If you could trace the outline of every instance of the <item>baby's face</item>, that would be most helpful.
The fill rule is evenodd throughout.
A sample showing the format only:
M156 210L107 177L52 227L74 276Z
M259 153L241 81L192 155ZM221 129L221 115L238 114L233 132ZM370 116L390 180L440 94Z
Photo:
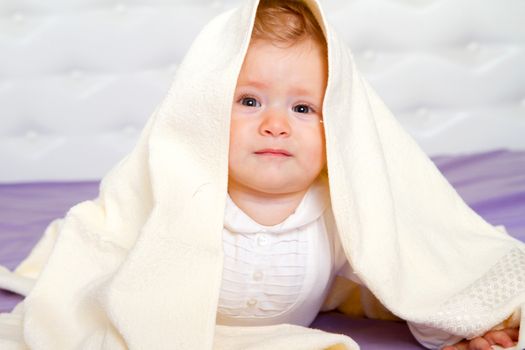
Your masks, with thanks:
M322 118L322 108L327 76L326 61L320 48L311 40L298 43L288 48L279 48L264 40L257 40L250 45L238 78L233 104L231 120L229 162L229 184L264 193L289 193L307 189L321 171L325 164L325 145Z

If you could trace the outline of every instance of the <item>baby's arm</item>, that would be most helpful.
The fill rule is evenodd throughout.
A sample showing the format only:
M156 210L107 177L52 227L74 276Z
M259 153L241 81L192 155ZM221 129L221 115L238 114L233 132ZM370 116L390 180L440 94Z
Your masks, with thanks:
M512 325L503 322L500 327L494 327L491 331L486 333L484 336L467 341L463 337L454 335L438 329L406 321L411 332L418 342L429 349L456 350L486 349L489 350L492 348L483 347L484 344L498 344L504 347L513 346L513 340L517 338L517 329L506 331L502 334L501 328L512 329ZM341 304L338 309L347 314L348 302L357 302L361 304L360 308L364 315L373 318L389 318L382 317L385 313L378 308L379 301L373 296L354 273L351 267L347 263L339 270L338 275L359 285L360 291L358 300L350 300ZM519 315L515 315L507 320L513 318L517 320ZM508 333L508 339L504 336ZM355 304L352 310L355 309Z
M357 275L354 274L353 270L349 264L346 262L338 272L338 275L357 284L359 289L358 298L350 298L342 303L338 308L341 311L346 314L353 314L353 310L359 307L362 313L368 317L378 319L395 319L394 316L388 317L389 312L362 283ZM440 349L444 346L455 344L463 339L462 337L453 335L449 333L433 328L409 322L407 322L409 329L418 342L427 348L432 349ZM358 303L361 305L348 305Z
M518 330L520 317L519 312L515 312L509 318L493 328L481 337L475 338L467 341L463 337L454 335L438 329L406 321L412 334L422 345L429 349L455 350L492 349L485 344L500 345L504 347L514 346L513 341L518 339ZM382 317L385 313L378 308L379 301L368 291L345 258L341 249L336 254L338 271L337 275L355 284L350 289L361 289L356 297L354 292L347 300L341 303L341 299L337 304L339 305L338 309L344 313L354 314L356 312L374 318L389 318ZM349 303L355 304L356 302L361 305L354 305L348 306Z

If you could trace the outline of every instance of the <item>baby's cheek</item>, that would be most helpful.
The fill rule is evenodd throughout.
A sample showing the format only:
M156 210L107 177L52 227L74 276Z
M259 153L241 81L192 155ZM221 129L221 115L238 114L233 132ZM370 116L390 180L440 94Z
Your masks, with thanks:
M325 162L325 154L323 150L321 149L317 149L310 152L309 153L305 160L304 166L306 170L311 171L315 171L320 169L324 166Z
M232 147L230 150L228 157L228 161L229 167L235 166L238 162L238 156L236 152L235 148Z
M230 145L228 157L228 163L230 168L234 168L236 169L240 167L242 167L243 164L246 160L245 153L242 148L240 144L234 140L230 141Z

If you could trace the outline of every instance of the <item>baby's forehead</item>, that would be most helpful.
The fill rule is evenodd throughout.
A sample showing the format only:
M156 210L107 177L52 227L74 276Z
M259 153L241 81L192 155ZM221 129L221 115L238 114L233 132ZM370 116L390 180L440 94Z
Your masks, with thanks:
M258 40L249 46L237 80L237 89L254 89L262 91L279 91L299 95L318 95L323 93L327 79L327 70L326 59L321 50L311 43L306 41L290 46L280 46L268 41Z
M243 67L244 72L249 74L249 79L253 81L255 77L259 78L263 77L270 72L281 69L281 79L289 78L289 71L299 69L304 71L304 74L308 74L313 70L327 70L327 58L322 49L314 43L305 41L289 46L279 46L267 41L259 41L249 46L244 58Z

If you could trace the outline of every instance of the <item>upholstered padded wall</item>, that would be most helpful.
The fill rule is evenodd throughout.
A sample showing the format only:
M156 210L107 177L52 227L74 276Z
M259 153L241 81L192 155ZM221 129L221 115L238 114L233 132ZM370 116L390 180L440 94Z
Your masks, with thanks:
M202 26L216 14L235 5L238 1L180 0L131 0L127 1L95 0L0 0L0 182L52 180L97 179L131 149L146 120L167 89L178 63ZM429 155L478 151L497 148L525 149L525 0L324 0L324 5L331 22L352 47L359 66L402 123Z

